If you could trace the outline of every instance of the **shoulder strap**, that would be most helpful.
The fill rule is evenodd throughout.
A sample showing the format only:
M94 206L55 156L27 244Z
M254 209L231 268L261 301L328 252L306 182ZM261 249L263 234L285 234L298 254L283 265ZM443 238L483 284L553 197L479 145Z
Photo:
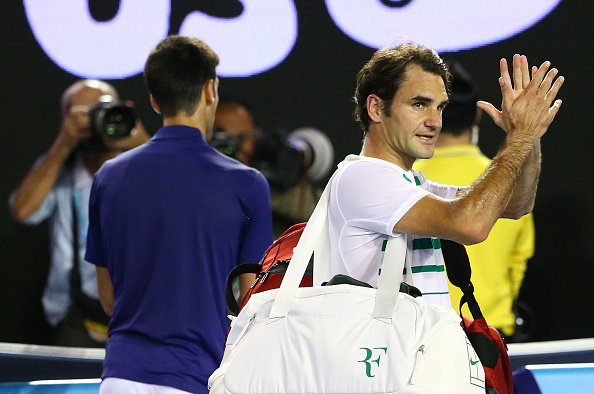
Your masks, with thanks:
M330 271L328 222L328 208L331 186L336 176L355 160L351 158L349 162L343 162L339 169L333 174L325 188L319 201L306 226L294 251L293 257L281 284L271 310L269 323L284 318L287 314L311 256L315 248L314 261L314 285L319 285L315 281L316 270L322 269L324 273ZM406 253L406 236L389 237L384 254L384 259L388 262L382 270L376 296L376 306L374 310L374 317L382 319L391 319L399 292L399 285L401 281ZM324 251L320 254L318 250Z
M469 259L464 245L458 243L454 241L441 239L442 249L447 275L452 284L460 288L463 293L460 303L460 315L461 309L464 303L468 303L469 309L474 319L478 319L483 317L482 313L473 293L474 289L471 280L471 268Z
M248 273L259 274L262 269L262 265L258 263L245 263L237 266L232 270L228 276L224 292L228 308L231 313L236 316L239 312L239 306L233 292L233 284L236 279L243 274Z

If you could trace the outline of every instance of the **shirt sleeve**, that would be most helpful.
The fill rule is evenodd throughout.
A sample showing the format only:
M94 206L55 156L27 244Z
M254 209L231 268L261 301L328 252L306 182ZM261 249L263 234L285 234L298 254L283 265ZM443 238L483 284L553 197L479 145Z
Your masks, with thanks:
M393 228L412 206L430 192L417 186L397 171L386 166L374 163L359 162L353 164L343 172L333 187L336 187L336 197L341 214L350 227L355 227L367 230L371 232L388 235L393 235Z
M260 173L258 173L249 191L249 199L251 203L252 209L249 223L245 232L239 256L239 263L256 263L260 261L265 251L273 243L272 218L272 213L270 191L268 183L264 176Z
M458 192L459 188L458 186L446 185L441 184L428 180L427 179L425 186L426 189L431 193L443 198L447 199L451 199L455 197L457 192Z
M62 171L56 180L53 187L49 190L41 204L30 216L24 219L19 219L19 222L28 225L37 225L49 217L54 211L57 205L56 186L60 183L62 178L67 175ZM14 190L9 197L8 203L11 208L16 198L16 190ZM38 158L33 166L33 168L37 167L45 157L47 155L44 155Z
M93 181L90 195L89 206L89 226L87 236L87 242L86 247L85 260L95 265L105 267L106 263L104 259L102 240L102 233L101 228L99 207L100 195L100 187L98 178L96 174Z

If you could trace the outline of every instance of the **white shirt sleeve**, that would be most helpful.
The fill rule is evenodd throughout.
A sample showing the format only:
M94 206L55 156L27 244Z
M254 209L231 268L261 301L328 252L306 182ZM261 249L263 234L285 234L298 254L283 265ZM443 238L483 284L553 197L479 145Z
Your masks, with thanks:
M376 233L387 235L393 235L393 227L413 205L430 192L419 187L405 178L403 174L385 165L367 161L361 161L352 164L337 180L333 186L335 200L342 216L344 221L352 227L358 227Z
M425 187L429 192L443 198L447 199L451 199L455 197L460 187L450 185L446 185L440 184L426 179Z

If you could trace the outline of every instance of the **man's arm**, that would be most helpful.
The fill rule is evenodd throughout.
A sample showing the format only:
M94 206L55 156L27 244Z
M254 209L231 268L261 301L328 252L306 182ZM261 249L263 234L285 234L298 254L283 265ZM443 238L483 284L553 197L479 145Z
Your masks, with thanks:
M112 316L115 302L113 285L107 268L98 266L96 266L97 280L99 296L99 299L104 311L108 316Z
M531 152L522 170L520 178L506 207L502 213L501 217L516 219L532 211L534 204L541 166L541 158L540 139L537 139ZM508 93L508 101L514 101L521 95L523 90L527 88L531 81L531 76L526 56L515 55L513 58L513 87ZM507 132L506 124L502 112L497 110L493 105L482 101L479 106L488 113L497 125ZM506 60L502 59L500 63L500 68L501 76L509 86L512 86L512 81L510 77ZM538 70L535 66L531 69L533 78ZM502 108L506 105L506 101L502 101Z
M470 187L462 189L454 200L445 200L433 195L428 195L417 202L401 219L394 227L394 231L449 239L465 244L479 243L485 239L496 220L502 215L512 198L512 194L518 186L523 189L521 194L533 195L536 189L536 181L529 182L528 175L536 167L540 168L539 161L534 161L541 151L534 148L553 120L561 105L561 100L554 100L564 80L561 76L553 83L558 71L554 69L549 71L550 63L546 62L535 72L531 81L519 92L513 89L509 78L504 75L503 68L507 69L507 64L503 58L501 64L502 76L499 80L502 90L503 102L499 120L508 132L503 146L487 169ZM514 70L514 82L525 80L526 68L520 67ZM491 104L480 102L479 106L491 115Z
M89 123L89 119L85 110L72 107L70 113L65 116L59 133L44 159L27 174L16 191L15 198L11 206L12 213L17 220L25 220L30 216L38 209L53 186L67 158L68 158L79 141L90 136Z

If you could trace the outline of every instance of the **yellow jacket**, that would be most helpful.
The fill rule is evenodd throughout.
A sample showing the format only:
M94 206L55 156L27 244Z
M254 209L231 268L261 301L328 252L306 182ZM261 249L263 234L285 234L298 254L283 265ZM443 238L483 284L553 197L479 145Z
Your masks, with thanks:
M499 219L484 242L466 247L472 267L472 280L475 290L475 296L488 323L501 330L507 335L513 335L515 328L515 317L512 311L512 302L517 298L524 275L527 261L534 253L534 228L533 215L529 214L517 220ZM469 186L486 168L490 162L489 158L482 154L476 145L459 145L435 149L435 157L425 160L417 160L414 166L415 171L422 171L428 179L439 183L460 186ZM448 282L452 306L458 311L462 291ZM466 305L462 311L465 316L472 317Z

